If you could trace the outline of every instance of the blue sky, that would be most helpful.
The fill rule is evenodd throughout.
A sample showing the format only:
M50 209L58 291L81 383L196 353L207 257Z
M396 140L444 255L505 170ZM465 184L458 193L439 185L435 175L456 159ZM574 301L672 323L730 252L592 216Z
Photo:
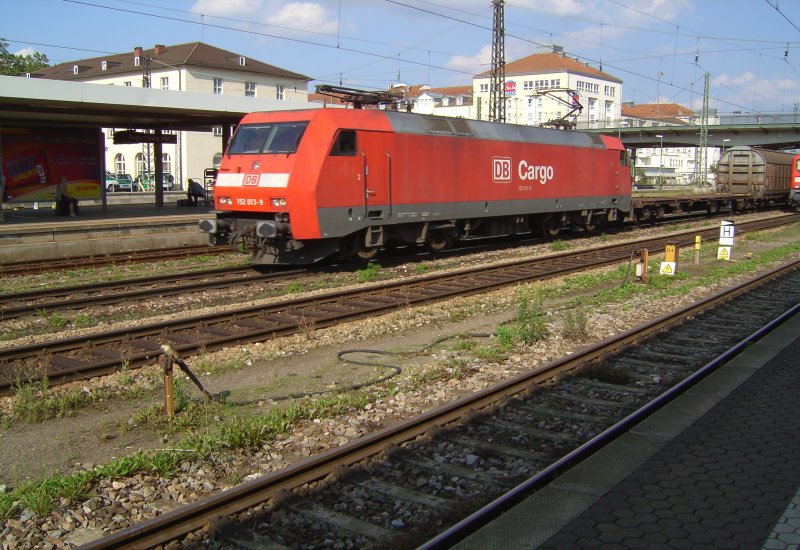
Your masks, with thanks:
M383 89L396 82L437 86L469 85L472 76L489 69L492 20L492 0L0 0L0 33L13 53L44 52L53 64L126 51L136 47L201 41L309 76L317 83L341 83L348 86ZM623 80L623 100L639 103L672 102L695 107L701 106L704 73L711 74L710 104L722 112L791 112L800 101L800 0L505 0L506 58L509 62L558 44L569 54Z

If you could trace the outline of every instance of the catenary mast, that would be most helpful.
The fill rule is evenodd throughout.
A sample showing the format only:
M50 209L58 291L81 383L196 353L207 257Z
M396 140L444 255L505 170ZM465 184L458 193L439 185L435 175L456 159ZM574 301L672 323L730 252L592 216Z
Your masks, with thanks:
M493 34L490 79L489 120L501 122L505 122L505 61L504 38L504 0L493 0Z

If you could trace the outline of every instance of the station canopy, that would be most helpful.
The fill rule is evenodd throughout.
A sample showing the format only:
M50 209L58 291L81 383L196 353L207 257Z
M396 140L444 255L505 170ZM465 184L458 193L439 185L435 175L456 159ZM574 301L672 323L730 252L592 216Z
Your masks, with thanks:
M244 115L251 112L315 108L320 108L321 104L259 98L122 86L7 76L0 76L0 127L27 125L146 129L210 131L214 126L236 125Z

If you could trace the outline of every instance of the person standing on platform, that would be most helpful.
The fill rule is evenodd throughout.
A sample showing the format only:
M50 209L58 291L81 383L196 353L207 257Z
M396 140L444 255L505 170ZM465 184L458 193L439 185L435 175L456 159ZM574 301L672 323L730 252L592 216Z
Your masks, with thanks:
M72 217L77 217L78 200L68 194L67 180L65 176L62 176L57 188L57 213L60 215L66 215L67 213Z

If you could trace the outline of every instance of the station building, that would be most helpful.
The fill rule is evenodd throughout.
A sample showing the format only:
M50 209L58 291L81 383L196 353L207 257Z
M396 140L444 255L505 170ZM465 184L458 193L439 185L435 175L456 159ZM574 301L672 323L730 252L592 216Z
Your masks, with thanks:
M116 54L68 62L44 68L28 76L35 78L51 79L133 87L155 88L174 91L275 99L285 101L307 101L309 77L201 42L172 45L156 45L153 49L134 48L132 52ZM205 169L216 167L222 155L222 127L209 127L207 131L176 131L176 144L163 144L162 156L164 173L174 176L175 189L184 189L189 178L201 181ZM110 172L127 174L146 182L154 168L153 148L148 144L115 145L113 139L114 129L104 129L105 137L106 168Z

